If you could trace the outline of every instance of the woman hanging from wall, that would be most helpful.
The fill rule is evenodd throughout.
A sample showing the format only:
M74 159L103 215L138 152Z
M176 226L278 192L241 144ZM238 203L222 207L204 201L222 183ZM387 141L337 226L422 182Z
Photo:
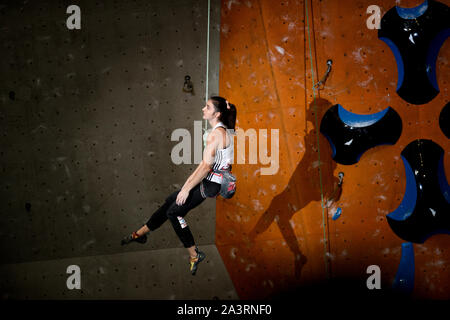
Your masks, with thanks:
M205 259L205 253L199 250L195 244L193 236L184 218L188 212L199 205L208 197L215 197L223 192L225 180L222 174L230 171L234 156L233 138L227 129L234 131L236 118L236 107L223 97L213 96L207 102L202 110L204 119L208 120L212 130L207 136L205 148L202 161L186 181L182 188L172 193L161 207L155 211L146 224L136 231L124 238L120 244L124 245L134 242L143 243L147 242L147 233L160 227L165 221L169 219L177 235L190 254L190 272L195 275L199 263Z

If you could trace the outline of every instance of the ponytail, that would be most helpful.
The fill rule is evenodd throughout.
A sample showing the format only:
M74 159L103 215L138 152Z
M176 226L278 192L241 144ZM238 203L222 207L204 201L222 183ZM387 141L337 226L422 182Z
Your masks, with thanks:
M236 108L234 104L228 102L225 98L218 96L213 96L209 99L211 99L216 109L216 111L221 113L219 120L228 128L226 129L230 129L234 130L235 129L235 125L237 112Z

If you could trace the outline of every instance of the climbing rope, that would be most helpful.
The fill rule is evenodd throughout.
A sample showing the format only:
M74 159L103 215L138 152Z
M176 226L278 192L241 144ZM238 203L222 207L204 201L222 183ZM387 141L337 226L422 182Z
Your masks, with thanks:
M210 46L209 42L210 34L210 0L208 0L208 9L207 14L208 18L207 23L207 42L206 63L206 76L205 95L205 104L208 100L209 82L209 46ZM202 127L203 134L207 131L208 123L206 119L204 121L204 128Z
M321 197L322 219L323 232L324 254L325 269L326 273L326 278L329 279L329 272L327 254L327 240L325 228L325 223L324 200L322 180L321 161L320 147L319 140L319 129L317 115L317 111L316 96L315 91L317 86L315 85L314 74L313 61L311 43L310 27L309 22L308 4L308 0L305 0L305 8L307 23L308 37L309 51L311 67L312 83L313 96L314 108L315 122L317 142L318 153L319 169L319 177Z

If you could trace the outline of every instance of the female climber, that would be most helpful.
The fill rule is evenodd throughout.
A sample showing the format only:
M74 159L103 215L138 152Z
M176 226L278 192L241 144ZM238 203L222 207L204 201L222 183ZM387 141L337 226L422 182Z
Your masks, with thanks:
M195 276L199 263L204 260L206 256L195 244L193 236L184 218L189 211L199 205L208 197L214 198L220 193L222 178L216 171L220 170L230 170L234 155L233 138L226 129L234 130L236 118L236 107L223 97L213 96L207 102L202 110L204 119L208 120L212 129L206 138L206 145L203 155L203 160L189 177L181 189L174 192L166 199L164 204L158 209L153 214L145 225L122 240L121 244L125 245L131 242L145 243L147 239L147 233L160 227L165 221L169 219L177 235L190 254L190 273Z

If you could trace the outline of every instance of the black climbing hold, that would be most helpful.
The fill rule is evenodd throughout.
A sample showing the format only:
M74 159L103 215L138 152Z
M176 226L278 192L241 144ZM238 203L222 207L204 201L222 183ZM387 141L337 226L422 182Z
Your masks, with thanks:
M446 137L450 139L450 102L448 103L447 103L441 111L439 118L439 125L442 131Z
M430 140L416 140L412 142L402 151L401 156L405 167L406 183L405 193L402 201L398 208L387 215L387 220L392 230L401 238L407 241L417 243L423 243L428 238L435 234L442 233L450 234L450 187L447 182L443 162L444 150L438 145Z
M357 163L364 152L373 147L384 144L395 144L401 135L402 129L402 122L400 117L396 111L390 107L388 107L382 111L374 114L363 115L352 113L344 109L341 105L337 104L328 109L321 121L320 132L327 138L330 143L333 153L332 157L337 163L348 165Z
M407 102L418 105L428 103L439 93L439 89L436 78L436 59L442 45L450 34L450 12L448 6L437 1L427 0L415 8L402 8L396 6L387 11L381 20L378 37L388 45L394 54L397 64L398 75L397 90L398 95Z

